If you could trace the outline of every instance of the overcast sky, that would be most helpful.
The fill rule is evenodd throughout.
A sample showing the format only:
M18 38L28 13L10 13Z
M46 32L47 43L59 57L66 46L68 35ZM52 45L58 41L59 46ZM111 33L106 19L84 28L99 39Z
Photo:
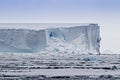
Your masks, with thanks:
M101 44L101 50L110 50L116 52L120 51L120 0L0 0L0 23L97 23L100 25L101 29L101 35L102 39Z

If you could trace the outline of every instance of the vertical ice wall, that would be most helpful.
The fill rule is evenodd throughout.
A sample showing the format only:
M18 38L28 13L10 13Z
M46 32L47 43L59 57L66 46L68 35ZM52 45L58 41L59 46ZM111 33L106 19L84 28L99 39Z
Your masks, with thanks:
M67 42L74 45L76 47L74 48L78 48L82 51L85 51L87 53L99 53L100 43L99 27L97 24L89 24L91 25L83 26L78 26L68 27L64 27L48 29L46 30L47 36L48 40L47 38L47 43L49 43L50 38L53 37L61 39L63 39Z
M100 50L100 39L101 41L100 34L100 29L98 25L94 24L90 24L87 29L88 39L88 49L90 53L100 53L99 48Z
M45 30L37 30L39 31L33 30L19 29L15 30L17 29L0 29L0 51L9 52L32 52L37 51L45 47L46 47L46 35Z

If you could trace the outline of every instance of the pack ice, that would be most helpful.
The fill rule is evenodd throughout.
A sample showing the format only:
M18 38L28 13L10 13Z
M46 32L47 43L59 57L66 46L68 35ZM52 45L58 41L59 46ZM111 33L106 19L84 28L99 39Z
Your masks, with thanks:
M38 52L44 50L49 47L50 47L54 48L63 46L62 50L63 49L68 49L66 48L72 46L70 49L74 51L76 51L76 50L88 53L100 53L99 50L100 46L100 42L99 27L97 24L87 24L83 25L77 24L56 24L58 25L54 24L0 24L0 51L3 52L24 52L22 53L29 52ZM57 45L59 46L56 46Z

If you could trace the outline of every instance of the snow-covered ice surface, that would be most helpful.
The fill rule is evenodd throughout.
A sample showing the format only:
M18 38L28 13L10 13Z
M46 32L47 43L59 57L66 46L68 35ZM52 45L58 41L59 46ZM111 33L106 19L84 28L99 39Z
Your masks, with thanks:
M87 26L90 24L88 23L0 23L0 28L3 29L26 29L37 30L44 29L53 28L66 27L80 26Z
M27 53L26 54L20 53L22 54L14 53L0 53L0 80L5 80L9 79L16 80L31 80L29 79L36 80L120 80L120 55L116 54L112 54L92 55L86 54L68 53L64 53L58 52L60 53L49 54L33 53L35 54Z

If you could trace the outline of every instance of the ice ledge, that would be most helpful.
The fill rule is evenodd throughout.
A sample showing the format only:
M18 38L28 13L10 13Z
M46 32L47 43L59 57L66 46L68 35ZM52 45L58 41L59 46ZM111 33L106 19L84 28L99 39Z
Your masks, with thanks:
M83 26L96 25L97 27L97 24L89 23L0 23L0 29L30 29L34 30L32 29L37 30L43 29L54 28L67 27Z

